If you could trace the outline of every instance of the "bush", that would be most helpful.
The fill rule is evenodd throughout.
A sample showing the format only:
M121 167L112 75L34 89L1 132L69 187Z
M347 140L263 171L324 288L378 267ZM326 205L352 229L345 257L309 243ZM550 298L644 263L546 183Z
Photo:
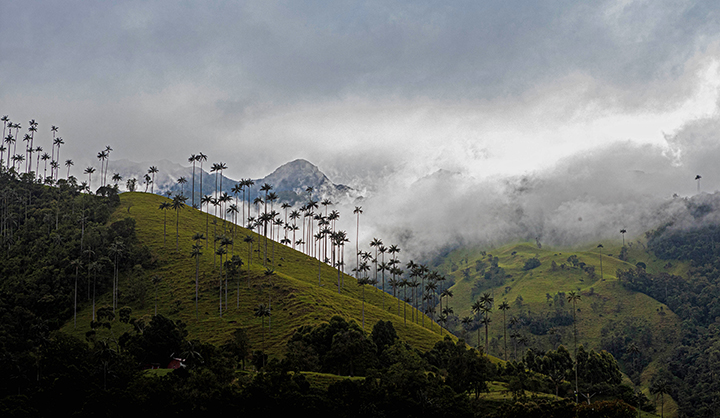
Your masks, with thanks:
M527 260L524 265L523 270L527 271L539 267L541 264L540 260L536 257L534 257Z

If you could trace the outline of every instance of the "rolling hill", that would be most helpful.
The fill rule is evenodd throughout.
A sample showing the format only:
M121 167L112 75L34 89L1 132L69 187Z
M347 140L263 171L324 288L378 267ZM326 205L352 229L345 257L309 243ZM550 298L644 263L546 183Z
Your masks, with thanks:
M266 334L265 349L272 355L281 355L288 340L301 325L318 325L336 315L363 325L363 293L365 299L364 314L365 328L368 332L378 320L392 321L400 338L421 350L428 350L442 338L439 326L423 315L419 316L416 324L411 321L411 310L408 306L406 321L399 300L370 286L359 287L355 279L345 274L340 275L340 289L338 293L338 271L331 267L282 244L268 240L267 261L264 266L265 240L262 236L187 206L178 212L158 210L160 204L169 199L155 194L134 192L120 194L120 205L110 218L111 222L129 217L135 220L138 238L150 251L157 267L140 273L143 291L131 290L128 286L137 286L138 281L120 277L121 304L132 307L134 316L150 317L155 311L155 290L151 283L153 277L162 278L157 287L158 313L184 321L191 337L214 343L223 343L239 327L248 329L253 349L263 348L261 319L254 317L254 308L261 303L271 306L272 314ZM195 260L191 255L193 236L198 232L212 236L216 233L234 239L235 245L227 247L228 256L237 255L244 261L238 275L230 279L226 308L220 317L220 257L214 256L212 240L200 240L203 248L199 263L199 315L195 318ZM86 306L79 314L77 335L87 332L92 315L91 306ZM110 304L111 295L107 294L100 299L99 305ZM253 238L252 248L243 240L247 235ZM121 296L143 294L142 300ZM73 332L70 323L65 326L66 331Z

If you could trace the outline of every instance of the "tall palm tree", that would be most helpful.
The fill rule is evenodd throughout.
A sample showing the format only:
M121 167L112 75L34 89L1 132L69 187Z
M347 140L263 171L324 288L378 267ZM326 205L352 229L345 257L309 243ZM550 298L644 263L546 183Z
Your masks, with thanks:
M201 152L200 151L196 157L197 160L200 164L200 192L201 196L204 196L203 183L202 178L203 180L203 162L207 161L208 158L209 157Z
M61 145L64 145L64 141L62 137L58 137L54 139L54 145L57 145L57 154L54 161L59 162L60 160L60 156L59 158L60 153L60 149ZM56 169L55 171L54 177L56 181L58 176L58 172Z
M192 155L188 158L188 162L192 163L192 178L191 185L192 183L191 200L191 206L196 209L195 200L195 192L194 183L195 169L195 165L197 161L197 155L193 154L190 154Z
M179 212L183 209L185 205L184 203L187 198L181 195L177 195L173 197L172 205L172 209L176 211L176 251L179 251Z
M625 247L625 238L624 240L625 233L628 231L624 228L620 230L620 232L622 235L623 247Z
M166 222L167 210L168 210L173 207L171 203L167 201L162 201L164 202L161 202L158 209L164 212L164 231L163 248L164 248L166 241Z
M489 353L489 349L488 326L491 321L490 317L490 313L492 309L492 305L494 301L494 299L489 292L485 292L479 299L482 304L483 319L482 321L485 326L485 354Z
M248 191L247 198L247 208L248 206L247 213L247 218L243 221L245 222L250 216L250 201L251 195L249 192L251 187L255 184L254 180L248 178L245 182L245 187ZM245 192L243 189L243 196L245 196Z
M357 214L356 233L356 266L359 265L359 220L360 216L363 212L361 206L356 206L353 212L353 214Z
M103 186L107 183L105 183L104 172L105 172L104 168L104 164L107 158L108 154L105 150L104 150L97 153L97 158L99 159L101 163L100 172L101 186Z
M507 302L507 300L505 300L499 305L498 309L503 311L503 324L504 340L503 338L504 345L504 349L505 361L507 361L507 339L506 316L506 311L510 309L510 305Z
M697 190L699 193L700 189L700 179L703 177L699 175L696 175L695 179L697 182Z
M47 162L50 158L50 155L46 152L42 154L43 155L39 158L45 163L44 166L44 173L43 178L46 178L47 176ZM68 169L69 171L69 166Z
M471 307L471 311L479 317L482 314L483 310L483 304L480 300L476 300L472 305ZM480 327L478 327L477 330L477 348L480 349L480 344L481 340L480 333ZM442 304L442 298L441 300L441 306Z
M209 231L209 206L212 201L212 197L209 195L204 195L201 199L201 208L202 210L202 205L206 205L207 206L206 217L206 232L205 236L208 237ZM207 238L206 239L206 250L208 246Z
M70 174L70 167L74 165L74 164L73 160L69 159L65 161L65 165L67 168L67 177L69 180ZM46 153L41 157L45 160L47 158L45 158L46 156L49 157L47 153Z
M184 195L184 186L187 182L187 180L185 177L181 176L181 177L177 179L177 183L181 185L181 195Z
M10 161L12 153L10 149L10 147L14 145L16 140L14 136L10 133L5 137L4 138L4 142L8 144L7 149L8 154L7 157L7 161L6 165L9 169L10 165ZM10 124L11 126L12 128L12 124Z
M603 274L602 255L602 248L604 248L602 244L599 244L597 247L599 252L600 258L600 266L601 280L603 280Z
M5 115L0 118L0 119L3 123L3 132L2 137L4 138L7 125L9 121L9 119L8 115Z
M192 247L191 256L196 259L196 274L195 283L196 287L195 292L195 297L196 319L200 318L199 317L198 308L199 284L199 260L202 253L202 245L198 243L198 242L206 238L202 233L197 233L192 237L195 242Z
M263 351L265 351L265 330L264 321L265 317L270 317L271 313L270 308L264 304L260 303L257 307L254 308L254 316L261 318L262 322L263 336ZM264 363L263 366L264 368Z
M152 175L151 189L151 193L154 193L154 178L156 173L159 172L158 168L155 166L151 166L148 171L149 172L147 173Z
M109 166L109 162L110 154L113 150L109 145L106 145L104 152L106 153L106 157L105 168L103 175L103 184L107 186L107 175Z
M84 173L88 175L88 186L91 190L91 182L92 174L95 172L95 168L93 167L87 167L84 172ZM51 177L52 175L52 170L51 172Z
M664 395L670 393L670 386L668 382L665 378L660 378L654 382L651 386L650 390L652 394L659 395L661 399L661 418L664 417Z
M577 347L577 337L576 314L576 303L581 301L581 295L574 291L570 291L567 296L567 302L572 303L573 309L574 346L575 368L575 380L576 386L575 393L576 403L578 403L578 370Z
M78 277L79 269L82 265L82 259L78 258L71 261L70 264L73 267L75 267L75 275L74 298L74 328L77 329L77 299L78 281Z

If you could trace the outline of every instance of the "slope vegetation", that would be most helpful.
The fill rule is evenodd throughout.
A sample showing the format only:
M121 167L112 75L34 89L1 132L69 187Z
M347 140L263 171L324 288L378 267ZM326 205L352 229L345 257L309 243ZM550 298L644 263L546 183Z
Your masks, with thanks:
M157 312L173 319L181 319L187 326L189 337L208 342L221 343L227 340L237 328L245 328L250 336L253 349L263 349L272 355L281 355L289 338L301 325L315 325L328 321L334 314L363 325L367 333L378 320L392 321L400 338L424 352L442 339L439 326L423 315L416 315L415 324L411 318L411 308L407 307L405 318L397 299L370 286L359 287L356 280L317 260L272 240L267 239L267 258L265 262L266 242L263 236L187 206L177 212L173 209L159 210L160 203L170 201L164 197L147 193L122 193L119 207L111 217L110 222L130 217L135 220L138 239L150 249L156 267L150 270L133 272L142 279L120 278L121 304L131 306L135 317L149 317L155 313L157 299ZM238 273L228 278L227 295L224 281L222 293L223 312L220 316L220 258L213 250L221 244L212 240L192 240L196 232L208 236L223 235L233 240L234 245L228 245L223 261L238 255L243 263ZM199 293L197 319L195 308L196 259L191 256L192 247L196 242L202 245L202 254L199 258ZM271 308L271 317L263 319L255 316L255 309L261 303ZM89 324L92 313L89 305L79 315L78 324ZM110 295L105 295L99 304L110 304ZM227 278L227 268L223 267L222 274ZM248 236L253 238L253 243L244 241ZM83 333L89 328L83 328L74 332ZM65 329L71 332L71 323Z

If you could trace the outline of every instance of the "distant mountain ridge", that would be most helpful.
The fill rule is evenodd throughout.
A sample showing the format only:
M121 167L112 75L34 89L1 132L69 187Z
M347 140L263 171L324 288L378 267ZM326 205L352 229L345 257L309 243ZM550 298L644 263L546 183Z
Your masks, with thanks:
M296 159L277 168L271 174L259 179L253 179L254 185L245 191L245 198L253 199L264 194L260 189L264 183L270 184L278 195L280 201L293 204L307 200L309 194L307 188L312 187L312 197L317 200L326 198L336 201L353 201L361 197L358 191L348 186L334 183L315 165L304 159ZM128 179L137 178L137 190L145 191L144 177L150 167L155 166L159 170L155 175L154 185L147 188L157 194L182 193L189 198L192 193L192 166L187 167L164 159L156 162L145 162L137 163L124 159L110 162L110 172L117 173L122 176L121 190L126 190L125 186ZM205 169L212 164L204 161L202 173L202 193L200 189L200 165L196 163L195 174L195 201L197 205L202 195L214 195L216 179L219 187L220 178ZM222 191L232 195L232 189L239 181L222 175ZM187 183L182 186L177 182L180 177L185 177Z

